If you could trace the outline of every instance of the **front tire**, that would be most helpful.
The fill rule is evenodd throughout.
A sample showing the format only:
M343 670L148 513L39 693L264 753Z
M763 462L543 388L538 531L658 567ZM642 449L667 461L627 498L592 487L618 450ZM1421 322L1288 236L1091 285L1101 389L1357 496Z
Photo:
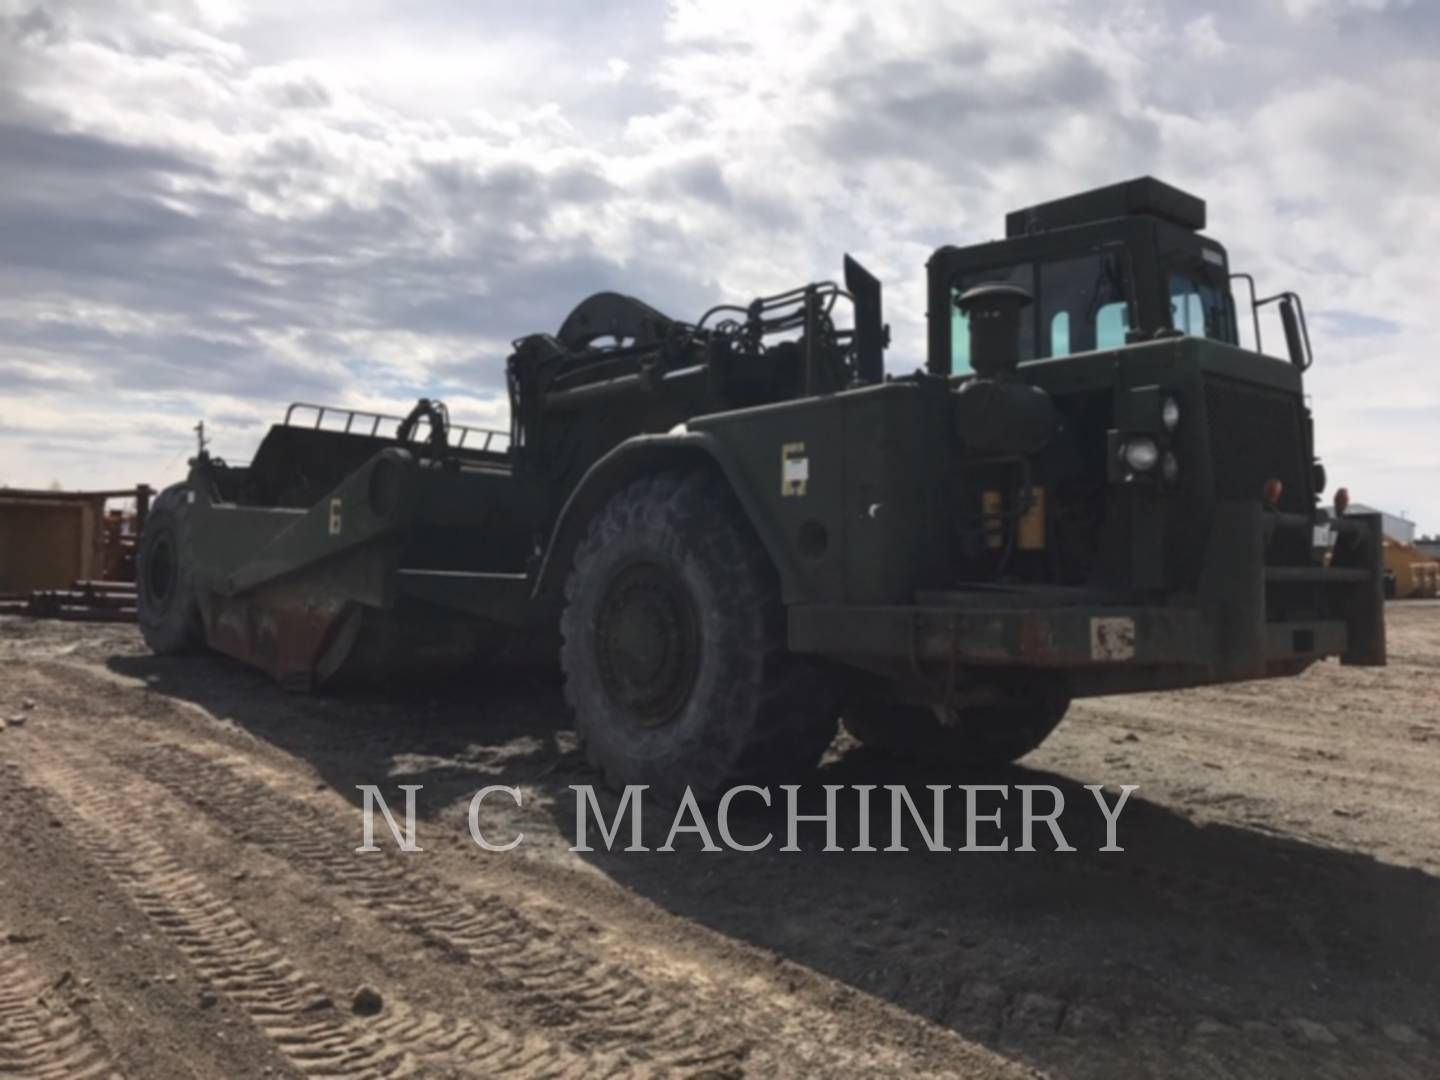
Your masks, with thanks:
M824 674L814 663L788 653L778 578L738 503L721 478L707 470L646 476L619 491L593 519L575 554L561 621L565 694L588 758L612 787L646 784L664 801L677 802L688 787L702 804L714 802L729 785L795 780L813 768L834 736L838 710Z
M194 559L189 517L190 513L189 488L185 483L166 488L152 503L144 525L136 561L137 614L143 637L152 651L160 655L174 655L199 651L204 645L204 633L194 580Z
M1056 728L1069 708L1069 695L1060 684L1043 682L1032 685L1014 702L955 709L954 724L942 723L942 707L914 706L867 700L857 701L845 710L845 729L863 745L906 759L938 761L964 767L992 768L1012 763L1037 748Z

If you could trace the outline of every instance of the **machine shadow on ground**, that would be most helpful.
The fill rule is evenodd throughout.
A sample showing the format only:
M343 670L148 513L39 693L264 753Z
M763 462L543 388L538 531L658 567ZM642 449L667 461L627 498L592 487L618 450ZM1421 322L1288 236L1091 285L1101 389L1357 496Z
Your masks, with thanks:
M804 778L806 814L823 810L822 784L905 785L922 813L932 804L926 784L1051 784L1066 798L1062 826L1076 853L1056 853L1046 828L1036 829L1036 853L927 852L913 824L905 830L910 852L857 853L855 795L841 792L838 853L822 853L823 825L801 824L801 853L784 853L785 814L742 799L732 819L736 841L754 842L770 831L777 837L764 852L702 852L694 836L681 837L674 853L581 853L614 882L683 918L774 954L777 963L808 968L1001 1051L1045 1065L1075 1064L1076 1047L1120 1060L1135 1047L1193 1047L1197 1029L1214 1031L1220 1061L1256 1064L1254 1045L1294 1046L1312 1021L1358 1039L1396 1022L1429 1030L1440 988L1440 881L1420 871L1251 829L1193 821L1137 791L1119 819L1120 853L1101 853L1105 824L1086 785L1113 778L1060 775L1017 766L980 776L898 762L840 738L820 767ZM575 748L558 690L541 677L492 675L380 694L295 697L248 670L211 657L182 661L117 656L109 666L161 693L193 702L308 764L344 798L358 803L357 784L381 782L402 761L406 782L425 785L423 816L461 820L467 800L484 784L525 785L568 845L575 829L573 784L600 784ZM644 837L652 850L664 843L672 812L646 804ZM888 800L877 790L872 802L872 843L881 848L891 836ZM1020 837L1019 807L1010 799L998 827L983 824L979 838ZM957 791L947 799L948 844L963 844L964 802ZM1231 1035L1247 1049L1226 1051Z

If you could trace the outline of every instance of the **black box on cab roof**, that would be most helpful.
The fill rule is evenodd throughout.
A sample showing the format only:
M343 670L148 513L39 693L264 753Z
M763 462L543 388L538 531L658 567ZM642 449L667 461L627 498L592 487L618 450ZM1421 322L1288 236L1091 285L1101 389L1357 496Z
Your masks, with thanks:
M1034 233L1134 215L1150 215L1193 230L1204 229L1206 224L1206 204L1204 200L1151 177L1143 177L1010 212L1006 217L1006 238L1015 238Z

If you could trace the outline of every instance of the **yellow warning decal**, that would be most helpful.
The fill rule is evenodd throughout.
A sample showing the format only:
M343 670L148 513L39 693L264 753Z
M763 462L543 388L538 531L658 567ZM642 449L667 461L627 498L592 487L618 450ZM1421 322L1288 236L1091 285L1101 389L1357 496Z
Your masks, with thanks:
M804 442L784 443L781 448L781 497L802 497L806 495L809 476L809 464Z

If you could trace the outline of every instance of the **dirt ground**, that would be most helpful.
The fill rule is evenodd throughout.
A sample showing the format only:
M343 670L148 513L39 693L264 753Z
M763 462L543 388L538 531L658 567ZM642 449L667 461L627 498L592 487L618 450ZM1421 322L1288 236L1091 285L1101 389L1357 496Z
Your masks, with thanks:
M1323 665L1291 681L1080 703L1041 751L984 781L1055 785L1068 798L1062 825L1079 851L1029 853L821 852L818 826L804 852L708 853L680 841L676 853L573 852L574 785L597 782L574 748L557 690L538 681L494 677L385 696L295 697L221 658L151 659L134 629L0 619L0 1016L0 1075L31 1077L532 1076L935 1076L1438 1077L1440 1066L1440 604L1390 606L1391 666L1380 670ZM926 785L980 781L877 756L841 736L807 785L904 784L927 806ZM383 853L360 855L360 784L380 784L398 812L401 784L418 784L418 853L399 854L382 826ZM495 840L525 834L512 852L484 852L468 838L467 803L487 783L518 786L524 807L487 800L482 826ZM1084 784L1139 784L1118 824L1123 853L1097 853L1104 832ZM785 829L780 815L754 806L738 817L737 840ZM671 816L647 816L648 845L663 843ZM853 847L856 824L847 812L839 842Z

